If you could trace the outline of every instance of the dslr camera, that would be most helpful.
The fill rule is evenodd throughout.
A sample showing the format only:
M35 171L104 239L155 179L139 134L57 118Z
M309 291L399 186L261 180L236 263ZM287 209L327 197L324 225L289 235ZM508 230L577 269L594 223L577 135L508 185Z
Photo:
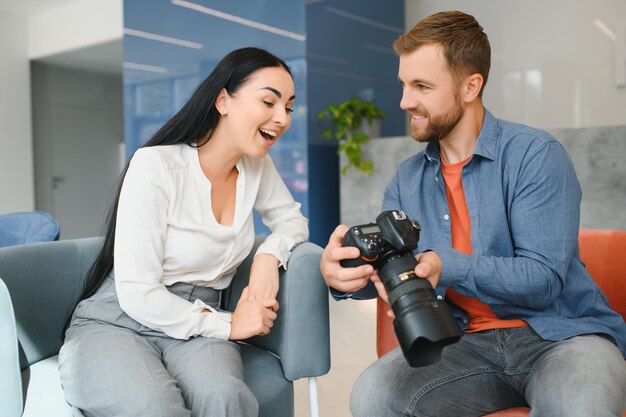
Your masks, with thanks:
M420 230L420 225L414 220L410 220L403 211L383 211L376 219L376 223L352 226L343 238L342 246L354 246L360 250L360 256L353 259L345 259L340 262L343 267L354 267L369 264L376 268L387 292L390 305L396 317L393 322L395 332L404 355L410 365L414 367L429 365L440 360L442 348L458 341L462 334L446 304L436 298L434 291L429 281L417 277L414 272L417 262L413 254L418 245Z

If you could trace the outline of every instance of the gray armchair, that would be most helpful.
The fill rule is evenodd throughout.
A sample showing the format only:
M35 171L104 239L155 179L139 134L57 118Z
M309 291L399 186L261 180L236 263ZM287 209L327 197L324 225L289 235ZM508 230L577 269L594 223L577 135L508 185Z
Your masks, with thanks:
M61 343L61 330L82 288L85 274L102 242L100 238L88 238L0 248L0 388L0 400L3 415L7 417L32 416L67 417L83 415L77 410L72 410L65 402L57 371L57 356ZM294 416L293 379L309 378L312 414L317 414L317 403L315 377L326 374L330 366L328 302L327 289L319 271L320 247L310 243L305 243L295 248L285 271L281 272L279 296L280 310L271 333L266 336L253 338L242 344L242 354L246 381L259 401L261 417ZM243 288L247 285L249 268L252 260L249 256L239 269L231 286L225 295L225 307L232 311Z

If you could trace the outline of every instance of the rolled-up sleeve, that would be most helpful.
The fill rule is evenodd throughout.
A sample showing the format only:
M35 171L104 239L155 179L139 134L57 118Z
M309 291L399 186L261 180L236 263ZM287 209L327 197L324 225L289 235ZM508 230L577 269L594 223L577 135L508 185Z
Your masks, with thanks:
M270 157L266 156L263 162L260 184L254 207L260 214L265 225L270 229L271 233L259 247L256 253L267 253L273 255L279 260L280 266L285 267L294 247L308 239L308 221L301 213L301 204L296 202L276 169Z

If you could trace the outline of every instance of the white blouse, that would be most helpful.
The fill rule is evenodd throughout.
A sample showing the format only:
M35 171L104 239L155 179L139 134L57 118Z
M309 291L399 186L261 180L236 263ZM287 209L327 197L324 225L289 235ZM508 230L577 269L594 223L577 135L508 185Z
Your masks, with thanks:
M272 232L256 252L273 254L284 267L293 247L308 238L308 221L301 213L299 204L293 198L269 157L255 158L244 156L237 164L236 202L232 227L223 225L214 218L211 202L211 184L201 169L197 149L186 144L140 148L134 155L125 176L118 205L114 255L115 283L120 306L131 317L143 325L163 332L173 338L186 339L198 335L227 339L230 334L230 313L218 312L197 299L192 303L169 292L165 287L178 282L211 287L220 290L229 286L238 266L250 252L254 243L253 207ZM205 308L212 313L200 313Z

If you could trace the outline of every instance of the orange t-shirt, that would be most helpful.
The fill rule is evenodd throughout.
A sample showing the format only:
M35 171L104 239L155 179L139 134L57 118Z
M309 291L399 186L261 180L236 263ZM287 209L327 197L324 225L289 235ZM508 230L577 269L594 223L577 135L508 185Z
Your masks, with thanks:
M462 179L462 169L469 159L453 164L445 165L442 157L442 171L446 186L446 195L450 211L452 243L452 248L464 254L472 254L471 229L471 222L464 194ZM489 329L522 327L527 325L526 321L516 319L510 320L502 320L496 316L488 305L475 298L463 295L449 288L446 291L446 299L465 311L468 317L468 332L475 332Z

